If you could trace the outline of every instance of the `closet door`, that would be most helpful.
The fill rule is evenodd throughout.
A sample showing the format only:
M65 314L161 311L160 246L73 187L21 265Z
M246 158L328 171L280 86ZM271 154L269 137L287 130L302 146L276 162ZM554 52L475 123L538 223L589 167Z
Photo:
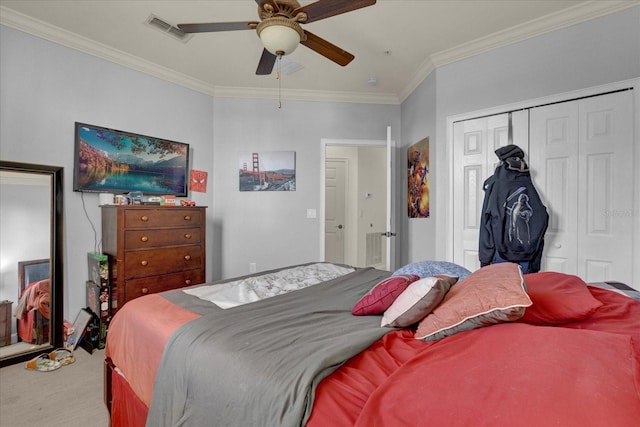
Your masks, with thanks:
M494 150L509 144L508 131L509 118L507 113L455 122L453 132L453 183L454 187L453 198L453 246L454 262L474 271L480 267L478 257L479 233L482 206L484 198L483 182L492 175L499 162ZM521 111L512 114L513 142L526 152L528 137L527 117L525 112Z
M618 280L632 283L633 196L637 190L633 177L633 100L631 92L625 91L532 109L531 116L530 161L536 185L549 211L550 221L545 240L542 270L560 271L577 275L588 281Z

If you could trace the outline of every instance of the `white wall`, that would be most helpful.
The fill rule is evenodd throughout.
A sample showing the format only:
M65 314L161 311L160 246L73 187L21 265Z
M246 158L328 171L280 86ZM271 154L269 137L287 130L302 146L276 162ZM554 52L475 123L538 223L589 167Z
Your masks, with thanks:
M446 150L447 138L446 118L450 116L545 96L640 77L640 7L635 7L530 39L440 67L426 79L402 105L402 143L405 147L426 136L435 136L430 139L432 167L432 219L410 221L401 238L408 242L405 262L423 259L448 259L446 240L451 228L449 205L449 173L452 161Z
M367 266L366 258L367 250L366 238L368 233L376 233L380 235L387 231L386 222L386 189L387 185L386 174L381 172L386 170L386 146L371 148L358 148L359 159L358 176L358 190L355 196L357 204L355 215L357 223L358 259L357 266ZM383 247L383 254L385 241L381 239ZM382 265L386 264L384 259Z

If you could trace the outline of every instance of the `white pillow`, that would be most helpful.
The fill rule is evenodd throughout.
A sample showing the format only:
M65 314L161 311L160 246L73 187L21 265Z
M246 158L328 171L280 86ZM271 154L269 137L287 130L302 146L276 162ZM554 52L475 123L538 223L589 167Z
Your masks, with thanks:
M437 276L424 278L412 283L400 294L389 308L384 313L381 324L382 327L407 327L418 322L434 310L442 300L453 284L457 283L458 276L438 275Z

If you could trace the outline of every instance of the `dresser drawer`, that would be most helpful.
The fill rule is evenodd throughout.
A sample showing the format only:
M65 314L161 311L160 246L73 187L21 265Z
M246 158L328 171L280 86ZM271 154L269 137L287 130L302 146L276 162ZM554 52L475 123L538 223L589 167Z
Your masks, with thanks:
M171 229L159 229L137 230L126 230L124 233L124 244L125 250L132 249L139 249L168 246L185 245L198 245L202 242L203 238L201 234L201 228L175 228Z
M201 246L185 246L179 247L131 251L125 252L124 261L124 269L125 275L124 279L171 273L200 268L202 267L203 263L202 255L203 251Z
M133 209L124 211L124 228L172 227L199 227L202 222L202 214L200 209L177 208L167 208L163 209Z
M204 279L202 269L196 269L182 272L140 279L126 280L125 285L126 301L145 295L180 288L197 284L204 283Z

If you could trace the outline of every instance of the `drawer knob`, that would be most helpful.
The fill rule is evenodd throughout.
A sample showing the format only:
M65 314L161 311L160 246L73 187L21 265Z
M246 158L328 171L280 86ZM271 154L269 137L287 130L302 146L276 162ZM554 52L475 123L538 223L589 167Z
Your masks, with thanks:
M186 279L185 282L186 285L190 285L191 284L191 280L190 279Z
M148 221L148 216L144 215L140 217L140 220L144 222Z
M185 255L184 258L187 262L188 261L191 259L191 256L189 255Z
M190 221L192 219L190 215L185 215L184 218L185 221Z
M187 239L191 239L192 235L187 233L188 234L186 234L183 236Z
M147 242L148 241L148 237L146 236L142 236L140 240L143 242Z
M144 260L139 263L143 266L147 266L148 265L148 261Z
M142 294L146 294L145 295L149 292L149 289L145 287L146 288L142 288L141 290Z

